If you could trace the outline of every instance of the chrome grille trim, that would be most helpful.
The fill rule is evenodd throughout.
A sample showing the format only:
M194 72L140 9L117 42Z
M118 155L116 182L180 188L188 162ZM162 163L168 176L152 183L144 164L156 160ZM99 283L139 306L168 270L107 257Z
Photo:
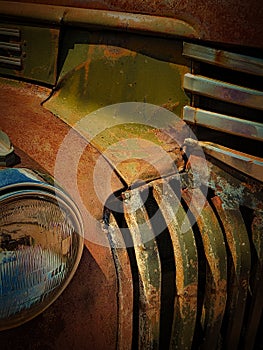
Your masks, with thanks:
M21 68L22 66L22 60L21 58L17 58L11 57L0 56L0 66L1 64L6 65L13 66L15 68Z
M205 110L188 106L184 106L184 120L192 124L195 124L216 130L225 132L236 135L256 140L263 141L263 123L254 122L217 113L212 112Z
M263 110L263 92L257 90L251 89L228 83L198 75L186 73L184 77L184 89L191 91L194 94L201 95L236 104L250 108L254 108L259 110Z
M14 43L0 42L0 49L2 49L15 52L20 52L21 50L21 44L19 43Z
M6 67L8 68L17 70L22 68L22 45L20 41L21 33L19 29L13 28L0 27L0 34L1 38L0 45L0 67Z
M8 36L11 37L20 38L20 30L15 28L12 28L0 27L0 35Z
M263 76L263 61L262 59L221 50L199 45L187 43L184 43L183 50L183 55L192 59L212 64L218 66L251 74Z

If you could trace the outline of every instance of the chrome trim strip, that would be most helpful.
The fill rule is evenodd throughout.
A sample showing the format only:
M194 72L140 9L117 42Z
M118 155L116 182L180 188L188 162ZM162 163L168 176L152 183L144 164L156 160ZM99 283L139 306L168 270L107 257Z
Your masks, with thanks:
M184 106L183 120L185 121L212 129L217 130L231 134L241 136L252 139L263 141L263 124L230 116L212 112L201 109L188 106Z
M0 35L4 35L6 36L19 38L20 36L20 30L18 29L12 28L0 27Z
M0 49L2 49L16 52L20 52L21 50L21 44L19 43L14 43L0 42Z
M187 72L184 77L184 83L183 85L185 89L190 91L194 94L197 94L236 104L251 108L254 108L259 110L263 110L263 92L249 88L241 87L240 86L205 77L200 75L194 75Z
M22 62L21 58L16 58L10 57L0 56L0 64L4 64L14 66L15 68L19 68L22 67Z
M190 139L185 139L184 144L189 147L194 147L197 145L203 148L204 152L208 155L233 168L249 176L262 182L263 180L263 159L258 157L253 156L240 152L234 150L211 142L203 142L194 140L189 138Z
M253 57L230 52L199 45L184 42L183 47L183 55L192 58L192 59L212 64L218 66L242 72L259 76L263 76L263 59Z

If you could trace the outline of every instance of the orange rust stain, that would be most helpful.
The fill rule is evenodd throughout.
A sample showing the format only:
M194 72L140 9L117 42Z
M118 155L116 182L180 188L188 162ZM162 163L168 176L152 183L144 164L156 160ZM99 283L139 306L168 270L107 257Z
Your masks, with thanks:
M123 57L134 57L136 56L136 52L131 51L127 49L122 48L113 46L109 46L103 45L102 48L103 48L104 56L107 58L114 60L116 60Z

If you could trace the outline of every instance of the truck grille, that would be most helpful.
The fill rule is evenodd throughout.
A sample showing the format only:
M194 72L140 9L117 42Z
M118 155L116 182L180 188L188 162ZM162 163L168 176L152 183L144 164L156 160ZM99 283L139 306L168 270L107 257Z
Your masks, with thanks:
M115 262L119 286L118 300L119 306L118 348L125 348L132 342L132 349L255 349L263 347L260 337L262 329L261 313L263 308L262 285L259 277L262 273L262 230L263 226L262 205L262 159L257 156L263 136L263 125L260 118L263 110L263 63L261 59L192 44L185 43L183 54L192 60L192 72L184 75L184 89L191 95L190 104L184 107L183 119L195 127L200 144L208 156L209 180L201 179L200 188L191 182L191 170L162 179L152 181L141 187L125 191L116 202L116 210L106 208L104 222ZM193 154L192 158L198 173L202 174L203 160ZM189 222L188 231L182 232L183 222ZM223 163L233 166L239 173L231 171ZM190 144L194 144L192 139L186 139ZM215 162L213 156L221 163Z
M263 135L262 113L263 107L263 60L260 58L248 56L199 45L184 42L183 55L192 60L192 72L184 75L184 88L191 97L191 104L184 107L183 119L196 127L198 137L206 140L215 142L224 146L257 156L260 156L260 145L253 141L263 141Z
M108 211L104 221L115 263L119 286L118 298L119 312L118 344L120 349L127 348L132 344L134 349L257 349L262 347L260 340L261 314L263 302L262 295L262 240L263 216L260 210L262 191L262 185L254 186L252 190L241 184L233 177L211 163L211 181L207 196L188 182L186 174L172 176L162 180L156 180L144 186L122 193L122 204L116 200L116 211ZM187 231L181 232L183 222L189 222ZM201 201L203 205L201 212L198 206ZM197 201L192 203L194 196Z

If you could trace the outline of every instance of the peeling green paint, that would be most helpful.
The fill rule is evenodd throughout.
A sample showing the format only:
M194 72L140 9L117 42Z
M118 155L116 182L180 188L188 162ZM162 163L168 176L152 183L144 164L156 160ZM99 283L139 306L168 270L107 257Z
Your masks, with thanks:
M190 70L182 59L177 63L181 47L177 42L169 41L165 42L167 50L159 40L153 41L150 37L150 44L143 44L141 38L137 40L132 36L123 37L117 41L110 35L100 35L80 32L78 39L79 43L72 43L70 34L66 37L68 41L68 50L64 54L58 86L55 93L45 106L68 123L72 125L89 113L99 108L116 103L133 101L150 103L162 106L181 116L182 108L189 101L182 88L182 76Z

